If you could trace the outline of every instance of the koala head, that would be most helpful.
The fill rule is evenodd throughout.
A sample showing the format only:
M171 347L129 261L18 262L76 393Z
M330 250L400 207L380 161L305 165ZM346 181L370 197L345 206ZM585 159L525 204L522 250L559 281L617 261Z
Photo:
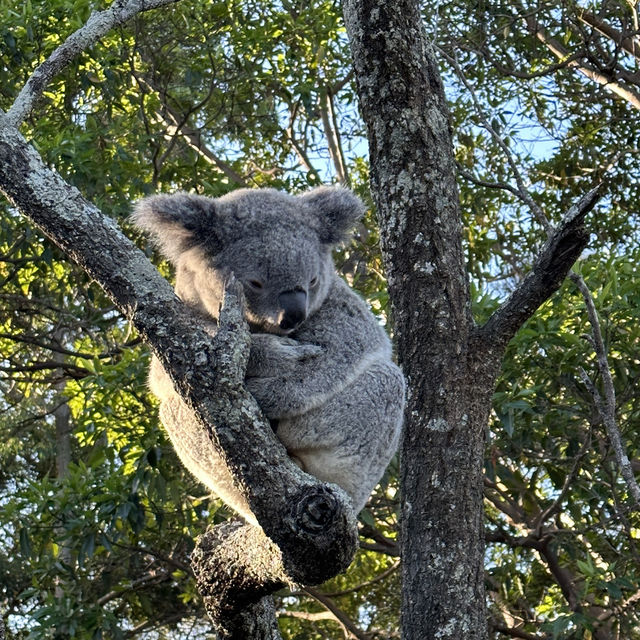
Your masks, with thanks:
M320 187L298 196L293 196L270 189L241 189L216 199L182 193L147 197L137 204L133 216L134 223L152 235L162 251L176 265L176 292L189 304L209 316L217 317L224 289L224 280L230 270L243 285L246 301L246 318L253 330L285 335L291 333L321 306L328 292L334 272L330 249L340 242L364 211L364 205L351 191L335 187Z

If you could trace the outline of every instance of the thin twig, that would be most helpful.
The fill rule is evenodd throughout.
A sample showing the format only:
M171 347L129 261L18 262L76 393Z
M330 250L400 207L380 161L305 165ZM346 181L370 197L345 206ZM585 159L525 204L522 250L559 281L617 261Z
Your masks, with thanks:
M359 640L371 640L371 636L367 633L363 631L352 621L350 617L335 604L331 598L316 589L309 587L305 587L303 591L325 607L328 611L332 613L335 617L353 637Z
M544 640L551 636L545 635L543 636L526 632L520 629L507 627L506 625L491 623L491 627L492 631L515 638L527 640Z
M580 373L582 379L592 396L597 409L604 425L621 473L638 508L640 508L640 487L637 482L618 427L616 417L616 400L615 389L609 366L607 354L601 330L599 317L591 294L584 280L579 274L571 273L570 278L578 288L584 300L592 330L591 335L591 342L596 353L598 370L603 382L603 398L582 367Z
M527 205L534 216L549 235L553 231L552 227L540 206L534 200L525 185L513 154L500 135L490 123L477 97L473 88L466 78L457 60L441 50L440 52L454 68L459 78L469 93L475 108L484 128L488 131L505 156L513 174L518 189L510 190L514 193Z
M561 504L569 490L573 481L578 474L579 467L583 457L591 446L590 431L577 454L575 455L573 464L569 473L566 477L560 492L552 504L548 507L537 517L533 527L539 537L541 535L542 525L559 510Z
M323 182L318 171L313 165L307 153L306 148L302 146L301 142L297 140L294 129L295 122L300 108L300 101L297 101L296 104L292 105L290 111L289 122L285 132L289 141L293 147L298 157L300 162L305 169L315 177L318 183Z
M332 598L339 597L360 591L362 589L373 585L383 580L396 571L400 565L400 561L398 560L389 567L375 576L375 577L370 580L363 582L352 588L344 590L327 593L325 595Z
M478 178L472 173L463 169L459 162L457 165L457 173L464 178L477 186L492 189L498 189L506 191L520 198L520 191L508 183L502 183L485 181Z

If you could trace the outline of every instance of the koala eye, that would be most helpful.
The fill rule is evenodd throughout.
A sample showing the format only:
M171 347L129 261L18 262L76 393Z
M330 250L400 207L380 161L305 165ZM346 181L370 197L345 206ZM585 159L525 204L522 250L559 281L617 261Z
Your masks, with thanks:
M318 283L318 278L316 275L310 282L310 286L313 287L315 287Z
M263 284L260 280L252 279L248 281L249 287L255 290L259 290L263 288Z

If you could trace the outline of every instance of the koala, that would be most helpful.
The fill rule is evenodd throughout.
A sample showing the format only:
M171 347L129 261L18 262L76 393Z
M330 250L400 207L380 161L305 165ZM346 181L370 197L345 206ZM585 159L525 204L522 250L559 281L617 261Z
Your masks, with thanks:
M364 205L351 191L336 187L319 187L295 197L272 189L241 189L216 199L183 193L146 197L135 206L133 222L151 235L165 256L175 265L175 289L179 297L203 318L209 331L214 335L227 274L231 271L245 290L245 317L251 331L251 345L245 383L293 461L317 479L340 486L350 498L356 513L362 509L397 447L404 409L405 383L400 370L392 361L390 340L365 303L336 273L331 252L364 212ZM248 505L234 485L231 475L186 405L182 401L156 357L150 367L149 386L160 401L160 417L184 466L248 521L257 523Z

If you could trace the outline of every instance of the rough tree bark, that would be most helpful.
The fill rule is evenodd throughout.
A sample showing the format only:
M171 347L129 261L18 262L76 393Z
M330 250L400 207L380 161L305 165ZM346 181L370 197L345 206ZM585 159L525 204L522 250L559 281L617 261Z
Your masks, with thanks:
M560 285L589 238L582 221L596 201L596 190L589 193L565 217L544 246L526 278L483 328L475 326L471 317L468 284L461 241L461 225L449 118L441 78L422 23L418 1L344 0L343 7L352 53L361 108L369 134L372 192L376 203L400 361L408 380L409 393L404 436L401 445L401 486L402 504L401 545L403 586L402 639L479 640L487 637L483 577L483 452L492 392L506 345L521 325Z

